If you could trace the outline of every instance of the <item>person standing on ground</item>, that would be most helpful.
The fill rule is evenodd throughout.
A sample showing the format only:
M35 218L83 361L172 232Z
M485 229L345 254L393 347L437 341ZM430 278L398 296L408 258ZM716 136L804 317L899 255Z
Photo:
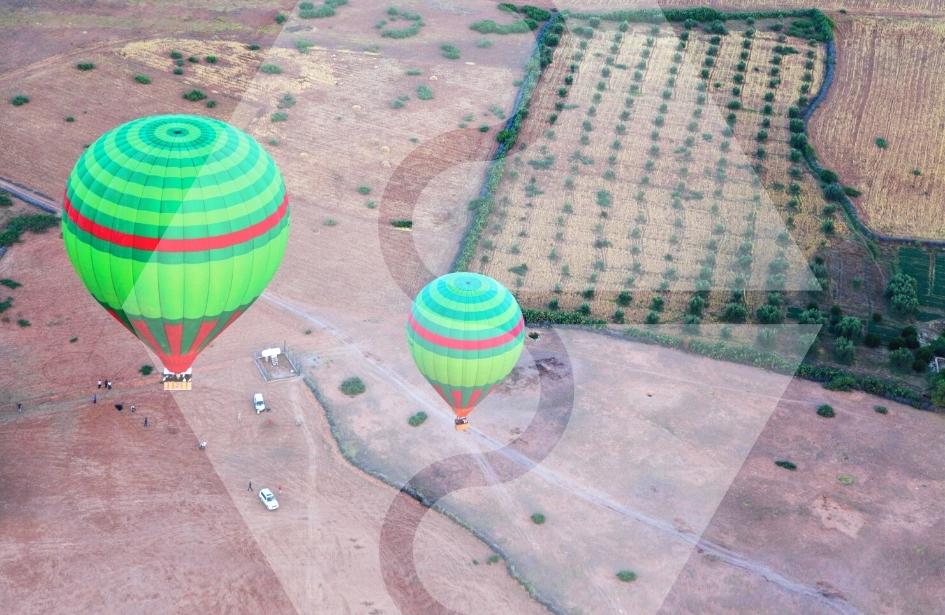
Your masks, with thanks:
M130 411L133 413L137 412L136 411L136 405L134 404L133 403L130 407Z
M103 383L101 378L97 382L97 389L101 389Z
M106 387L108 390L112 389L112 382L109 380L107 380L106 383Z
M253 490L252 485L252 481L250 480L248 484L248 491L252 491Z
M144 417L144 423L143 423L145 428L149 427L148 426L148 417Z
M22 412L22 403L17 402L17 412L20 413Z

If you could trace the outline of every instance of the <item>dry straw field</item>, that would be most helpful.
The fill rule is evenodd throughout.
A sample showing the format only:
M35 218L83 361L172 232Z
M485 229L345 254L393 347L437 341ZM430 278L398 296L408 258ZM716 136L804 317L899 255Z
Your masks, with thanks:
M509 285L530 307L580 311L615 322L700 319L731 301L733 291L819 290L808 264L819 247L848 233L836 207L826 202L819 183L807 170L798 147L804 138L800 110L819 88L825 59L824 47L793 26L796 20L730 20L724 24L634 23L570 16L551 65L544 71L496 197L494 211L483 234L473 266Z

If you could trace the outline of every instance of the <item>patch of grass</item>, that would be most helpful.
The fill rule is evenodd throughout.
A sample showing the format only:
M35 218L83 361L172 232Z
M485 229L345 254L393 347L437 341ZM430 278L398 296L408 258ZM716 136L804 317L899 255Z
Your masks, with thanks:
M452 44L448 43L443 43L440 47L441 52L444 58L452 60L456 60L460 59L461 54L459 48Z
M537 525L545 524L546 518L542 513L535 512L529 517L533 523Z
M12 279L6 278L2 278L4 279L0 279L0 284L8 288L13 289L20 288L22 284Z
M31 325L30 321L22 318L17 320L17 325L22 328L30 327Z
M616 573L616 577L623 582L634 582L637 578L637 574L633 571L624 569L626 570L621 570Z
M260 72L267 74L281 74L283 71L281 67L275 64L268 63L260 66Z
M420 411L408 417L408 424L413 427L417 427L423 424L427 420L428 416L425 412Z
M134 77L134 81L140 84L146 85L151 83L152 81L150 77L144 74L136 74Z
M309 53L310 48L314 45L313 41L306 39L299 39L294 42L295 47L300 53L305 54Z
M207 98L207 96L202 90L194 89L182 95L184 99L192 102L196 102Z
M434 97L432 90L427 86L423 84L416 87L416 94L419 99L425 101L432 100Z
M823 404L817 407L817 414L822 417L827 418L832 418L835 416L835 412L833 408L828 404Z
M364 382L358 377L349 377L342 382L339 388L344 394L352 397L364 393L366 389Z
M145 376L149 375L153 372L154 368L151 364L145 364L140 367L138 371L141 375Z
M14 106L22 106L30 102L30 98L27 96L22 94L18 94L10 98L9 102Z
M360 194L365 196L370 194L372 190L373 189L369 186L365 185L359 185L357 188L357 192Z
M776 466L792 471L797 470L797 465L790 461L786 460L779 460L774 462Z
M81 71L89 71L95 69L95 64L91 62L81 62L76 65L77 69Z
M411 229L413 224L412 220L406 219L397 219L391 221L391 225L396 228Z

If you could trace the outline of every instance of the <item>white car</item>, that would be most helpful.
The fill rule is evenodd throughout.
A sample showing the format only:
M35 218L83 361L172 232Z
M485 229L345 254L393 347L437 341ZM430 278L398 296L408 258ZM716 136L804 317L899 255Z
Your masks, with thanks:
M269 488L264 488L259 491L259 497L262 502L267 509L271 511L278 509L279 505L277 500Z
M253 402L256 413L258 414L267 410L263 397L261 393L255 393L253 397Z

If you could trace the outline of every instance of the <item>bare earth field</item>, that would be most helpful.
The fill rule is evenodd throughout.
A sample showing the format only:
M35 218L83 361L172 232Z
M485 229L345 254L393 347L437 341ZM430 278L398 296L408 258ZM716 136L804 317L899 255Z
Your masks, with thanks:
M45 59L0 75L0 95L26 91L33 100L23 107L0 106L0 156L0 175L57 196L80 149L108 128L145 112L211 113L248 130L273 154L283 171L292 203L292 231L285 263L264 297L199 358L191 393L160 393L155 377L137 374L153 357L89 299L69 266L56 233L28 237L0 259L0 277L19 280L9 322L0 323L0 478L11 495L0 502L0 595L9 613L258 612L386 615L432 612L390 590L384 574L403 569L382 547L381 532L398 491L349 463L351 458L401 485L417 471L457 454L490 453L526 433L537 409L539 370L528 360L548 347L550 332L540 330L513 377L474 416L475 431L460 437L411 363L403 343L403 317L410 303L402 268L386 267L377 222L388 179L418 151L450 160L487 158L502 110L509 111L532 38L492 36L492 48L478 47L469 22L497 16L493 3L449 4L431 1L403 3L427 22L419 36L401 41L382 39L373 26L387 8L354 2L324 21L291 18L282 34L268 30L273 10L248 2L239 29L158 32ZM866 613L935 612L945 603L941 563L945 557L945 482L940 453L945 442L943 417L888 403L889 415L876 414L870 397L826 392L812 383L583 331L561 330L566 356L555 373L574 377L574 407L560 440L542 464L510 481L499 465L469 467L491 477L489 486L451 493L440 503L499 550L438 512L422 514L413 551L417 580L441 606L462 613L548 613L529 590L567 613L744 612ZM480 187L483 163L462 163L442 171L420 192L411 235L431 271L446 271L467 218L465 205ZM264 384L251 360L253 351L284 340L323 395L324 408L301 379ZM172 75L169 50L221 58ZM249 484L274 489L282 505L275 514L263 510ZM341 380L355 374L368 385L365 395L349 399L337 390ZM199 86L220 103L211 110L180 95ZM287 92L295 100L284 123L269 119ZM248 400L262 390L274 411L256 416ZM117 387L91 404L98 377L113 378ZM489 131L452 140L437 139L462 125ZM438 48L446 41L461 47L461 60L446 60ZM423 169L410 167L400 187L422 185ZM274 41L255 54L244 48L261 32ZM836 408L836 418L820 419L813 410L826 400ZM422 408L431 418L414 429L405 419ZM73 65L88 56L98 68L82 74ZM282 74L255 74L262 63L278 64ZM613 574L634 569L639 579L623 584ZM137 403L137 413L116 412L113 403ZM299 37L315 41L307 54L296 50ZM798 464L794 473L773 465L780 458ZM147 87L131 80L137 72L153 76ZM417 98L420 84L432 89L433 100ZM199 3L175 2L166 11L195 7ZM528 519L534 511L546 514L543 526Z

